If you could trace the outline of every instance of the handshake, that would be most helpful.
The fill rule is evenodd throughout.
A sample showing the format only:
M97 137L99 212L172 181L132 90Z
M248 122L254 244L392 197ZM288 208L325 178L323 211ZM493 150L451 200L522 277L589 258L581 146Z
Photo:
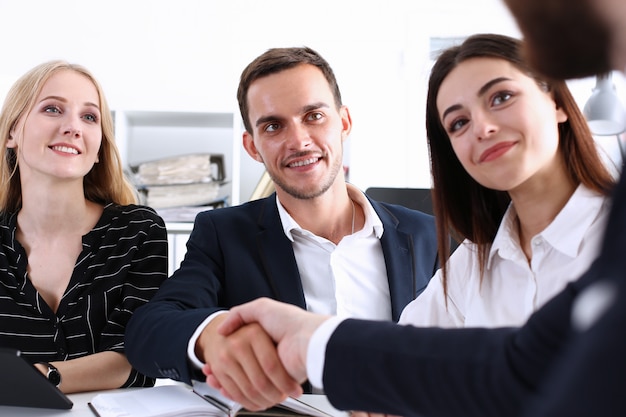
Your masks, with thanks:
M205 363L203 369L207 384L221 391L224 395L241 404L247 409L253 411L265 409L283 401L289 396L297 397L302 394L301 384L307 380L307 353L310 340L317 328L331 317L311 313L298 307L265 298L260 299L235 307L225 314L218 316L206 327L197 340L195 348L196 355Z

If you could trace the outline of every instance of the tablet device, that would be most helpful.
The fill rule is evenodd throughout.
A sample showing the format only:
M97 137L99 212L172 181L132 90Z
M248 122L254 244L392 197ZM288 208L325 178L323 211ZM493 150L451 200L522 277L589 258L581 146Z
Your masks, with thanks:
M0 348L0 368L2 371L0 374L0 387L0 405L7 406L29 407L59 409L70 409L73 405L72 401L56 387L35 367L21 356L18 350L4 348Z

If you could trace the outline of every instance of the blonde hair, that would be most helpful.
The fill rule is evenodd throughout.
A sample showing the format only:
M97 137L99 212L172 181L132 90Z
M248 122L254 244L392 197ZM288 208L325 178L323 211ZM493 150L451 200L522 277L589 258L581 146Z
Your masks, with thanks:
M44 85L53 74L63 70L69 70L84 75L94 84L98 93L101 116L102 139L98 157L99 161L84 178L83 183L85 199L102 204L113 203L124 205L137 203L136 191L124 174L120 155L115 143L113 118L100 84L86 68L60 60L54 60L36 66L18 79L8 92L0 114L0 143L6 154L0 160L0 212L15 212L21 205L21 187L17 155L13 148L7 148L7 142L18 121L31 111Z

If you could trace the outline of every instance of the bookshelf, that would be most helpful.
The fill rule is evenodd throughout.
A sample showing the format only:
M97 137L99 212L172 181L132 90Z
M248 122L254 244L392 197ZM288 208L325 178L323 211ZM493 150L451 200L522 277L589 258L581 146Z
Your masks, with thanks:
M223 155L225 178L226 182L221 187L217 199L223 199L226 205L235 205L248 201L264 172L263 165L255 161L246 154L241 144L241 138L243 127L238 113L220 112L144 111L131 110L115 110L113 114L115 125L115 135L124 168L130 171L130 166L143 162L169 157L195 153L210 153ZM166 222L170 244L170 273L177 267L185 253L185 244L193 224Z
M223 185L219 197L227 198L228 204L238 204L240 200L240 185L241 181L239 165L240 146L234 135L239 136L240 129L236 127L233 113L178 112L128 111L116 111L114 114L116 139L121 155L124 168L141 163L163 158L195 153L210 153L223 155L225 174L227 183Z

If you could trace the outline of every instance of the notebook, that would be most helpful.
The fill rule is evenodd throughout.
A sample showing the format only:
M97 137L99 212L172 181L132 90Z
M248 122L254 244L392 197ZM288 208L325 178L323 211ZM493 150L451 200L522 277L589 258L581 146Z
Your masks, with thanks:
M0 348L0 368L2 371L0 374L0 387L0 405L10 406L61 409L71 409L73 405L72 401L56 387L49 382L46 377L31 364L21 356L19 351L14 349Z
M334 417L327 412L297 399L289 398L278 406L264 411L252 412L243 409L240 404L226 398L203 382L194 381L193 389L182 385L167 385L122 392L107 392L98 394L90 401L89 406L97 417L194 417L198 416L219 417L247 417L251 416L260 417Z

